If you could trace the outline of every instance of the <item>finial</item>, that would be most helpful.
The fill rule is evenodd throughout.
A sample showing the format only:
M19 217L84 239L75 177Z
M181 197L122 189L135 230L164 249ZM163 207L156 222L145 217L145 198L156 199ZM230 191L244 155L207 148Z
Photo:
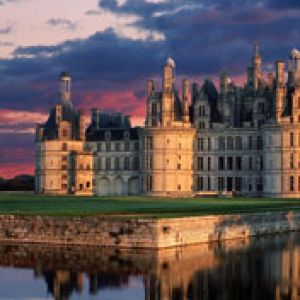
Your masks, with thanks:
M254 54L256 57L260 55L259 50L259 43L256 42L254 45Z

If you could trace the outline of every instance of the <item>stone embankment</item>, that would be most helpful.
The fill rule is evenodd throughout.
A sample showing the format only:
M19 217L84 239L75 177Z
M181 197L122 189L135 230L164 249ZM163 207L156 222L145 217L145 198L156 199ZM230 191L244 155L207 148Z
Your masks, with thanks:
M200 243L233 239L292 231L300 231L300 212L271 212L269 213L257 213L195 217L160 219L135 218L131 219L99 216L81 217L52 217L30 216L18 216L6 215L0 216L0 242L31 243L40 243L74 245L109 246L114 246L122 248L151 248L156 249L181 246Z

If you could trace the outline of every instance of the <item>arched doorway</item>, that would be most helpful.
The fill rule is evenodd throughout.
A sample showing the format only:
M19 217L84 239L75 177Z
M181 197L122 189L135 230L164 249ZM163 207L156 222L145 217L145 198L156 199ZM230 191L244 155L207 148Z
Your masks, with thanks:
M106 177L104 177L99 180L98 194L99 196L110 195L110 183L108 178Z
M121 178L119 177L114 180L113 189L113 194L116 195L123 195L123 182Z
M138 177L133 177L128 180L128 193L131 195L135 195L139 194L140 190L139 186L139 182Z

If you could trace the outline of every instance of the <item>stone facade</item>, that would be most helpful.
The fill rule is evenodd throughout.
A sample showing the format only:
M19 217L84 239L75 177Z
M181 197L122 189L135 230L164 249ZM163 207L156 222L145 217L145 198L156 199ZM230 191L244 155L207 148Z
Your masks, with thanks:
M36 191L40 193L64 194L68 193L104 195L133 195L137 194L175 196L233 193L252 196L299 197L300 193L300 53L295 49L290 53L287 80L285 76L285 63L281 60L276 62L274 73L262 74L262 59L256 44L250 65L247 69L247 83L242 87L234 84L225 72L221 72L218 90L210 79L206 79L201 87L194 82L190 93L188 80L183 79L181 97L175 85L175 61L169 57L163 69L162 89L157 89L153 80L147 81L145 127L131 127L129 118L121 114L107 114L96 109L92 110L91 123L84 132L82 116L72 108L70 90L71 79L67 73L63 73L60 79L60 103L51 111L48 121L37 128L36 164ZM78 164L71 163L75 152ZM67 168L64 160L68 161Z

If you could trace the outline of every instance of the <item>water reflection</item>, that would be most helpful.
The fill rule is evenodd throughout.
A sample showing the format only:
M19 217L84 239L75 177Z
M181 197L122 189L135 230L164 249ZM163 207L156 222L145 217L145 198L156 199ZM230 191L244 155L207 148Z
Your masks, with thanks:
M0 277L8 270L14 275L0 278L0 298L24 299L24 295L41 298L70 299L81 297L81 299L134 299L158 300L193 299L300 299L300 234L287 234L266 237L258 239L230 241L219 244L209 244L157 251L152 251L105 249L86 247L67 247L32 245L12 245L0 244ZM15 276L20 269L33 271L31 279L26 281L26 286L30 286L31 295ZM6 289L10 283L15 289Z

